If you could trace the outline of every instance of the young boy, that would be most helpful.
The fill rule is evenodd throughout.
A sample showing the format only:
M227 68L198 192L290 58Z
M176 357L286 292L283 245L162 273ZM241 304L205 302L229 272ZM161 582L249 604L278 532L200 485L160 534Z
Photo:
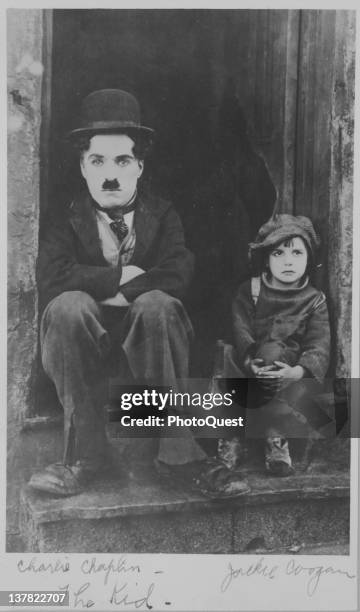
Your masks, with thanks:
M233 322L235 349L225 355L226 376L235 376L253 378L249 385L247 404L247 428L265 437L265 464L268 472L285 477L293 471L287 436L304 437L309 430L301 408L309 408L311 397L319 391L329 365L330 335L328 314L325 295L310 284L309 275L314 265L315 254L319 244L319 239L308 217L285 214L275 215L261 227L254 242L250 244L250 256L253 267L260 275L240 285L233 303Z

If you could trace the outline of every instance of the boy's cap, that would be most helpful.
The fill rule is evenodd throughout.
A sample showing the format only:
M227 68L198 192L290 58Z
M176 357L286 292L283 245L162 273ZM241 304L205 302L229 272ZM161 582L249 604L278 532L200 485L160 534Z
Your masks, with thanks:
M302 216L296 216L288 214L278 214L270 219L259 230L254 242L249 244L249 254L250 258L261 249L265 249L280 243L291 237L300 236L307 244L313 257L320 245L320 241L311 221L308 217Z

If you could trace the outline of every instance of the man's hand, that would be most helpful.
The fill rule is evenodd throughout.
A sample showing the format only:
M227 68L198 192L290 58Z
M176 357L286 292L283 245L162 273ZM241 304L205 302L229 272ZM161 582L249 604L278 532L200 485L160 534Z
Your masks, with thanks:
M129 266L123 266L122 270L122 274L119 285L121 286L135 278L140 275L145 273L145 271L139 267L137 266L131 265L127 265Z
M110 306L121 307L125 307L129 306L129 303L125 297L121 292L119 292L114 296L106 299L99 302L101 305Z

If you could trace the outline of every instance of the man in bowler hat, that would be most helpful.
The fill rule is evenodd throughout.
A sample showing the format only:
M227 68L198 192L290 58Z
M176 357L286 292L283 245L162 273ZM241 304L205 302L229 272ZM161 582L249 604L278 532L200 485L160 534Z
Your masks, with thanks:
M151 385L169 386L176 391L180 381L188 377L189 348L192 335L192 326L181 300L185 295L193 273L193 256L185 247L182 226L176 211L169 202L139 192L138 183L144 169L144 160L151 145L154 130L141 125L139 105L134 96L121 90L109 89L93 92L84 99L79 126L68 135L80 154L80 170L86 184L85 190L44 227L40 243L37 275L42 313L40 335L43 368L53 382L64 411L64 455L62 463L56 463L33 475L29 484L35 489L62 496L78 494L108 464L109 452L105 429L106 382L115 364L126 379ZM162 471L181 474L202 483L216 496L231 496L244 493L247 485L220 464L213 464L188 431L186 437L160 438L157 464Z

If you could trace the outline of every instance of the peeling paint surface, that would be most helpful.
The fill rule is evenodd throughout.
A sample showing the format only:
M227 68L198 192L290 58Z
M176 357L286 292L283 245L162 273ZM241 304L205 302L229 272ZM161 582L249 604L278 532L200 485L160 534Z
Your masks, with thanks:
M335 27L334 70L334 82L332 96L331 164L329 225L332 233L329 243L329 290L334 312L335 330L336 375L339 378L346 378L351 376L352 296L353 188L354 119L355 81L355 13L351 11L337 11Z
M8 449L8 467L13 471L21 456L21 446L20 427L22 418L33 408L33 381L37 354L37 293L35 279L35 267L38 245L40 163L39 153L41 115L41 73L40 67L42 36L42 10L9 10L7 14L8 22L8 225ZM8 529L16 529L18 505L17 489L20 483L14 484L14 476L8 480L9 489ZM15 480L24 479L24 473L20 469Z

